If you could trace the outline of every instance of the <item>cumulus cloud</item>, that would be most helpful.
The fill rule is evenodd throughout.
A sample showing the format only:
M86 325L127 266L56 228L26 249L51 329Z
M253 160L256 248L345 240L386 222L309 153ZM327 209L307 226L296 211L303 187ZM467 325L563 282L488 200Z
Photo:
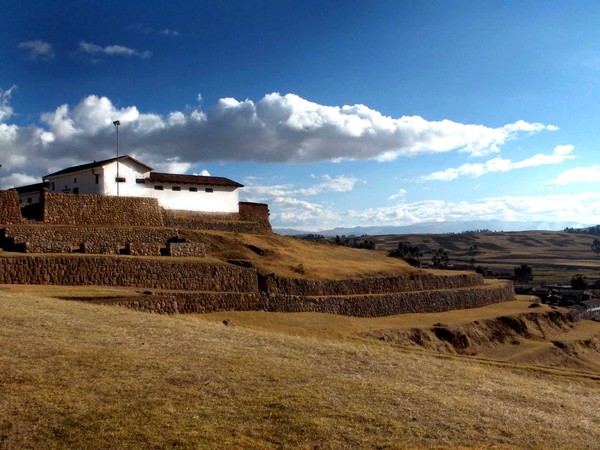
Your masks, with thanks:
M32 40L30 41L25 41L20 43L18 47L28 51L28 55L31 60L49 60L54 58L55 56L52 45L50 43L40 40Z
M558 175L558 177L548 182L548 184L555 185L564 185L576 183L595 183L600 182L600 166L594 164L594 166L582 168L575 168L567 170Z
M107 97L88 96L73 108L63 105L43 116L48 131L47 141L68 151L72 148L82 149L91 154L107 147L112 120L119 118L122 124L121 130L131 146L141 153L163 155L166 150L183 159L191 161L226 160L273 162L304 162L354 160L374 160L387 161L401 157L457 150L477 155L498 151L500 145L523 134L549 130L549 126L520 121L498 128L457 123L448 120L432 122L416 116L394 119L362 105L336 107L320 105L303 99L293 94L282 95L275 93L267 95L256 103L250 100L238 101L232 98L223 98L206 111L199 109L183 112L177 111L165 116L140 112L135 106L117 109Z
M552 154L537 154L522 161L514 162L509 159L499 158L501 157L491 159L484 163L467 163L455 168L450 168L439 171L420 177L417 181L450 181L465 176L476 178L488 173L495 172L505 172L517 169L553 164L559 164L567 160L576 158L571 153L575 147L571 145L561 145L556 146Z
M110 45L103 47L99 45L82 41L80 41L78 47L78 52L92 56L99 56L103 55L108 56L137 57L142 59L146 59L150 58L152 54L150 50L141 51L120 45Z
M417 116L389 117L363 105L345 106L326 106L311 102L293 94L268 94L258 101L223 98L208 109L185 109L162 115L142 112L135 106L116 107L107 97L90 95L74 106L63 104L41 116L41 126L37 123L21 126L6 123L12 112L9 103L11 89L4 94L0 108L0 156L7 160L9 155L18 155L11 170L21 170L26 159L29 173L42 175L71 165L110 157L114 154L115 138L113 120L120 120L120 147L123 154L131 154L141 160L158 162L177 157L178 164L195 164L208 161L307 162L353 160L392 160L397 158L452 151L462 151L474 156L497 151L501 145L522 135L555 129L548 125L520 121L497 128L459 123L446 120L435 122ZM119 46L103 47L85 43L90 54L112 54L135 55L136 51ZM356 180L348 178L335 180L337 189L352 188ZM569 156L557 153L556 157ZM325 185L329 180L320 180Z

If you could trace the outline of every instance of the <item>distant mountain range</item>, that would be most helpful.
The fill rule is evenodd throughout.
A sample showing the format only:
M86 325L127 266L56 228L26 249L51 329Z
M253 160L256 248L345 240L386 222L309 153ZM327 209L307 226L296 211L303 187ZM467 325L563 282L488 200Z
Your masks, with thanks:
M318 234L326 236L344 235L349 236L399 234L420 234L425 233L432 234L455 233L486 229L492 231L502 231L553 230L563 230L567 227L580 228L590 226L589 224L584 224L573 222L547 222L543 221L535 222L478 221L477 221L428 222L402 226L381 226L349 227L340 227L328 230L310 231L286 228L275 228L274 231L279 234L286 235L295 235Z

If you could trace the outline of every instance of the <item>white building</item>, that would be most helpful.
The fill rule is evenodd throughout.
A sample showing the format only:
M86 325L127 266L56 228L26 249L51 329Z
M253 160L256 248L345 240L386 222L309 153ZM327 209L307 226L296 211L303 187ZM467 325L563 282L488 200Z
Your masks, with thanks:
M169 209L207 212L234 213L239 212L239 189L244 185L226 178L219 177L161 173L154 172L152 168L130 156L123 156L72 167L44 176L43 180L50 192L115 196L146 197L156 198L160 206ZM33 199L39 200L39 194L34 195L35 187L39 193L40 184L15 188L19 193L21 203L36 203Z

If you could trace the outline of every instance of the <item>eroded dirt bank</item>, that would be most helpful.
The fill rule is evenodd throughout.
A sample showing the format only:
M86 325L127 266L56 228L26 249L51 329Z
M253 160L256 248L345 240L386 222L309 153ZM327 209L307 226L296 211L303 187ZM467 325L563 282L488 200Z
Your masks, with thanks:
M581 368L600 370L600 331L597 323L586 320L581 320L566 310L558 309L544 310L536 304L531 304L531 312L471 321L452 325L438 322L429 327L386 329L367 332L365 336L400 345L421 347L425 349L455 354L478 356L550 366Z

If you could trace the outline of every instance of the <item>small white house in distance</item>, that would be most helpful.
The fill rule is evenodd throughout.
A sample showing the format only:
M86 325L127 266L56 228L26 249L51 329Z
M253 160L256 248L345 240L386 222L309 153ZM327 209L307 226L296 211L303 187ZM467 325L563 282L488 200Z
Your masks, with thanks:
M239 212L239 189L244 185L226 178L219 177L161 173L156 172L149 166L129 156L118 157L68 168L43 176L44 183L50 192L115 196L145 197L156 198L160 206L168 209L206 212L235 213ZM20 199L23 204L32 197L29 191L24 193L30 197ZM15 188L19 191L27 187Z

